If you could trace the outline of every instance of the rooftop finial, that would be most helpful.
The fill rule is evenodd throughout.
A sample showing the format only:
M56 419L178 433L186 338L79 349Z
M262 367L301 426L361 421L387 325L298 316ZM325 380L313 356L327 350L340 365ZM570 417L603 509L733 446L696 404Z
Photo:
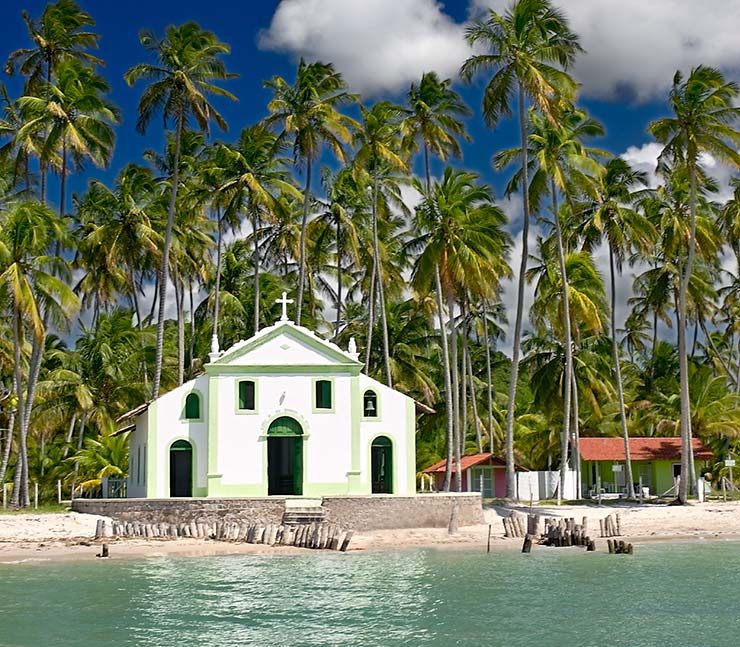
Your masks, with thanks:
M348 348L348 354L354 358L352 359L358 359L359 355L357 348L356 342L354 337L351 337L349 341Z
M211 349L209 355L209 359L211 363L217 360L220 354L218 336L214 333L211 340Z
M282 313L280 321L288 321L290 320L287 313L287 305L295 302L291 299L287 299L287 292L283 291L281 299L278 299L274 302L282 305Z

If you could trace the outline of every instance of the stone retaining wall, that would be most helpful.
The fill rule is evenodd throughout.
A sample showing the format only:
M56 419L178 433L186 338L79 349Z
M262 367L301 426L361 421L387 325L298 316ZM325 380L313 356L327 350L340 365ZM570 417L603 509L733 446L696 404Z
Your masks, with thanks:
M484 522L480 495L476 493L436 493L405 497L390 495L344 496L324 497L322 506L329 522L360 531L386 529L444 527L448 525L453 507L458 504L458 526L479 524ZM148 523L174 523L224 521L248 521L265 525L281 523L285 505L285 498L265 497L261 498L123 499L74 499L72 509L77 512L108 516L120 521Z

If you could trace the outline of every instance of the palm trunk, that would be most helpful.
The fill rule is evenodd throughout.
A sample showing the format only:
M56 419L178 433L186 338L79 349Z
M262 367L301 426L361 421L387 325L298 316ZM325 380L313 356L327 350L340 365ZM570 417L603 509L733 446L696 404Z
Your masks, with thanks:
M460 306L462 327L461 325L461 336L462 346L460 356L461 354L460 389L460 403L461 421L460 425L461 433L461 454L465 456L468 430L468 412L467 391L468 387L467 376L466 359L468 351L467 334L468 336L467 323L467 311L466 302L464 299Z
M189 307L190 319L188 347L188 374L191 378L194 374L193 368L195 345L195 336L196 332L195 319L195 313L193 287L193 281L189 280L188 284L189 300Z
M336 343L338 339L340 330L341 320L342 294L342 260L341 237L341 220L339 216L336 217L336 251L337 257L336 262L337 288L336 315L335 328L333 341Z
M484 299L482 303L483 309L483 319L485 343L487 388L488 420L489 446L489 452L494 453L493 426L493 403L492 380L491 352L487 316L487 305Z
M697 322L703 333L710 349L714 354L730 381L735 381L735 377L730 367L722 356L720 352L717 348L707 328L703 317L697 313Z
M528 244L530 213L529 196L528 163L528 142L525 112L525 94L523 85L520 81L518 93L518 106L522 162L523 208L522 249L518 281L516 312L512 344L512 359L511 372L508 395L505 442L506 476L506 497L512 499L517 498L517 493L514 457L514 434L516 399L519 371L520 351L527 263L528 259Z
M371 272L371 278L369 287L368 306L368 327L366 347L365 366L365 373L368 373L370 368L370 361L373 337L373 331L375 323L375 297L376 275L376 264L373 259L373 266Z
M17 416L17 407L12 408L8 417L8 425L5 443L0 461L0 488L4 486L4 480L7 472L13 440L14 432ZM13 380L11 390L11 394L18 394L18 389L17 381L18 377L14 365ZM14 343L14 350L17 347ZM14 362L15 364L15 355Z
M184 381L185 339L184 312L184 307L183 303L184 297L184 293L183 284L177 272L173 272L173 287L175 292L175 296L177 316L177 357L178 385L182 385Z
M476 445L478 454L483 452L483 442L479 420L474 377L472 362L472 358L468 348L466 348L466 352L468 377L472 410L473 421L476 437Z
M580 431L579 408L579 399L577 387L577 379L575 369L572 375L572 411L573 417L572 421L573 437L573 443L572 452L575 475L576 493L576 500L582 497L581 477L580 458Z
M151 305L147 320L150 324L153 320L155 310L158 304L159 290L159 270L155 278L154 287L154 291Z
M450 331L452 380L453 428L455 460L455 487L456 491L460 492L462 488L461 459L461 440L460 421L459 398L458 352L457 337L457 332L454 317L454 300L451 294L447 296L448 314L450 325Z
M621 424L624 443L624 450L626 470L627 492L629 498L635 498L634 484L630 453L628 425L624 397L623 383L617 338L616 323L616 290L615 277L616 271L613 250L610 244L609 249L610 273L610 321L612 341L612 350L616 381Z
M223 234L222 229L223 224L221 219L220 206L217 209L217 253L216 278L214 300L213 322L212 327L212 347L215 348L218 343L218 336L220 309L220 288L222 265L222 238Z
M552 205L557 243L559 266L561 278L563 305L564 343L565 366L563 382L563 423L561 443L560 487L558 493L558 502L564 494L566 476L568 471L568 450L570 439L570 425L573 370L572 339L569 300L569 287L567 275L565 253L557 203L557 188L551 180Z
M383 353L386 376L386 383L389 388L393 388L390 360L389 342L382 270L382 266L380 260L378 229L377 204L378 200L378 180L377 169L374 173L373 187L372 221L373 231L373 242L374 264L377 269L376 274L380 320L383 346Z
M60 203L59 208L60 220L63 221L65 212L66 190L67 166L67 154L66 141L63 141L62 148L62 166L60 176Z
M159 301L155 358L155 370L151 396L152 400L158 398L160 387L163 358L166 299L169 268L169 258L174 221L179 180L179 168L182 133L184 124L184 116L182 108L177 116L175 151L173 163L172 181L168 209L168 216L164 239L162 261L160 269L159 290Z
M690 469L693 457L691 442L691 421L690 400L688 378L688 361L686 344L687 294L694 263L696 227L696 175L695 160L689 159L690 191L690 235L688 243L688 256L684 271L681 276L678 298L678 340L680 391L680 419L682 448L681 455L681 477L679 485L678 500L684 504L688 501L690 473Z
M63 458L67 458L69 451L69 447L71 444L77 419L77 413L72 415L66 438L66 445L63 452Z
M429 157L429 152L428 145L425 139L424 146L424 152L425 174L425 178L427 191L428 193L431 187L430 162Z
M14 301L13 318L13 326L14 382L16 386L16 392L19 429L19 442L11 503L11 507L20 507L22 499L21 494L21 483L24 464L27 460L25 449L24 426L24 406L21 361L22 327L22 318L18 303Z
M311 158L307 156L306 163L306 179L304 193L304 206L301 226L300 243L299 274L296 322L299 326L301 323L306 267L305 259L306 253L306 233L310 203L310 193L312 166Z
M454 434L453 408L450 357L444 315L442 287L438 265L435 269L435 288L437 303L440 342L442 351L447 425L447 456L443 486L443 491L448 492L450 488L453 456Z
M260 328L260 276L260 268L259 245L257 234L259 227L259 213L256 208L253 219L253 237L254 241L253 252L254 278L254 333L257 334Z

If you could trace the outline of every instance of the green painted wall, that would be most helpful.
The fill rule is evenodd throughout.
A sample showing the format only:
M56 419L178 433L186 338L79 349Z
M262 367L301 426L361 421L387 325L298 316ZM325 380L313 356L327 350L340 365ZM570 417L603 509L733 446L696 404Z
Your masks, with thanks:
M636 485L639 481L639 477L643 476L643 485L649 487L651 495L662 495L671 489L674 483L673 478L673 465L681 461L677 459L674 460L632 461L633 478ZM582 461L582 480L585 488L590 489L595 486L593 466L596 465L597 473L601 476L602 488L607 484L612 488L616 477L612 471L612 466L616 461L602 461L594 462ZM696 466L697 474L700 474L706 462L697 461Z

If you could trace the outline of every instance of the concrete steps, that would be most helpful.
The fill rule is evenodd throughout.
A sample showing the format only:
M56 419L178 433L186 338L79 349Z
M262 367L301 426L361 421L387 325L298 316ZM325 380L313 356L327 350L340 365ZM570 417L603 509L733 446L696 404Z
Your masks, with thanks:
M299 525L315 523L323 523L326 519L326 511L321 507L312 507L310 508L292 508L284 512L282 521L283 525Z

